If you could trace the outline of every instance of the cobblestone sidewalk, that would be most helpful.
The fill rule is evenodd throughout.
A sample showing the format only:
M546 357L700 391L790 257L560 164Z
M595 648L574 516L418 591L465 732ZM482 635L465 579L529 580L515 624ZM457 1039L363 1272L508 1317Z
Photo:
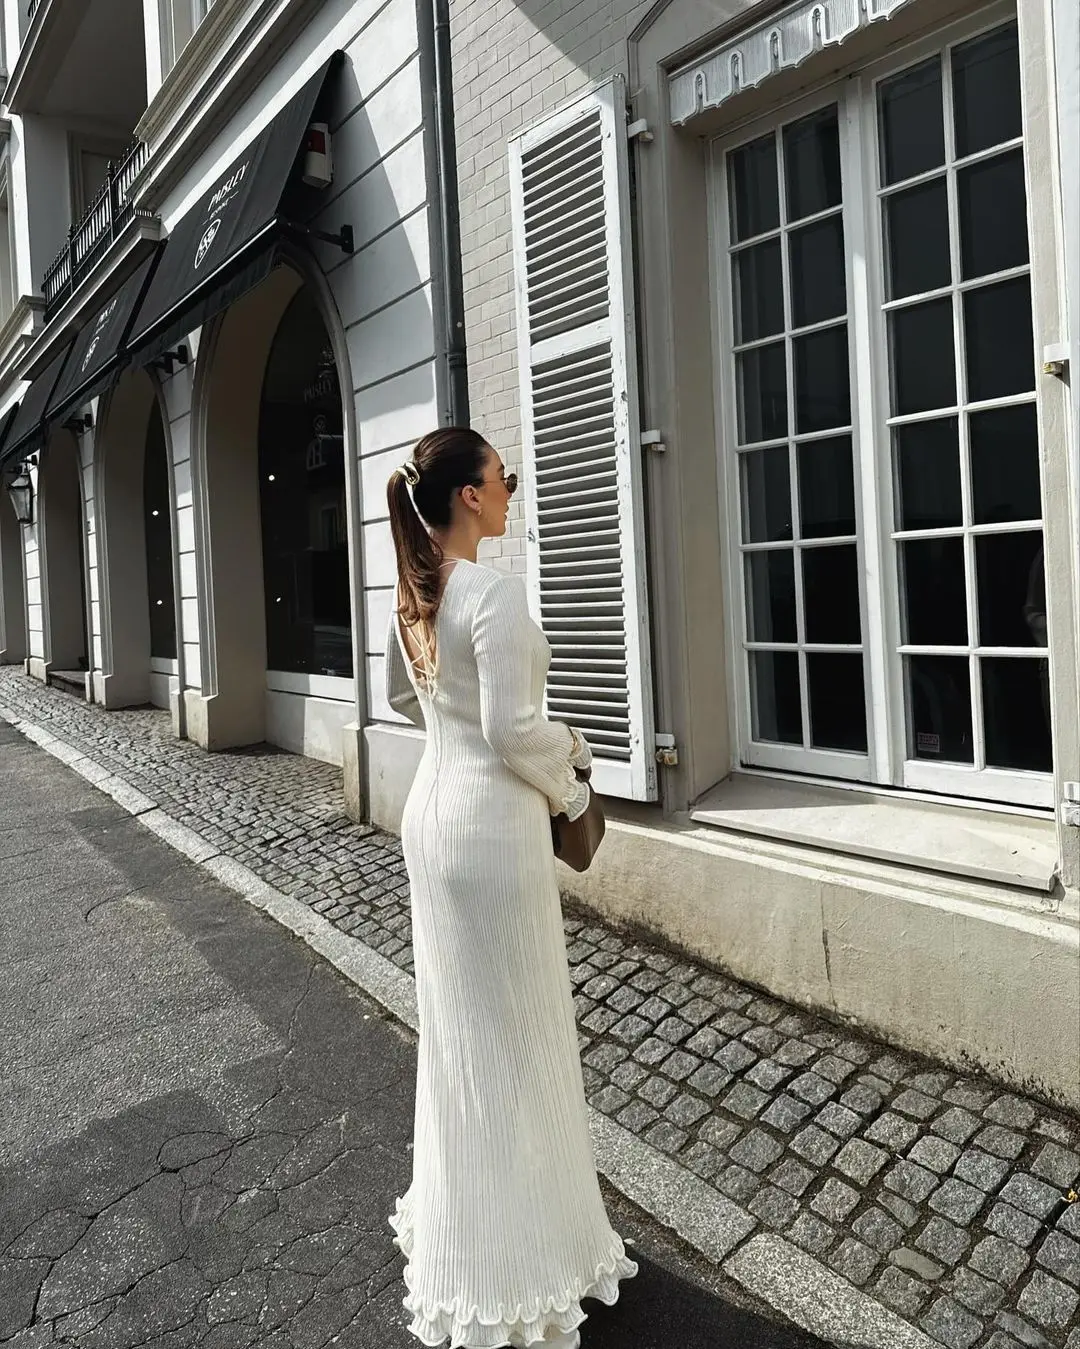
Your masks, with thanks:
M1080 1349L1080 1201L1080 1119L843 1030L643 941L572 914L566 928L587 1091L591 1104L745 1208L761 1231L780 1233L949 1349ZM397 839L343 817L339 770L268 748L210 754L172 738L167 714L152 710L107 712L31 682L15 670L0 670L0 716L33 723L109 769L223 852L411 973L407 882Z

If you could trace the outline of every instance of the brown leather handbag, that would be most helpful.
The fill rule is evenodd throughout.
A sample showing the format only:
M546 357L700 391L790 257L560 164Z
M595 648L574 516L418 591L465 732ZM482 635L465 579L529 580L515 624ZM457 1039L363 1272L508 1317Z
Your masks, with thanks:
M603 809L598 796L593 791L590 795L589 803L584 813L572 822L565 812L552 817L551 824L554 855L566 865L578 873L587 870L605 834L606 824ZM574 768L575 773L579 780L589 781L592 769Z

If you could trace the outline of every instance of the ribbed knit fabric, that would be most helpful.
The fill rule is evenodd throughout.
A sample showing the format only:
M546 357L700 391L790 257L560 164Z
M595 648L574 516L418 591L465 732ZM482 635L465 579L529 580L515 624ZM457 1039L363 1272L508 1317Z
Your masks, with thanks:
M427 743L403 815L402 842L411 885L413 943L420 1030L412 1181L390 1221L406 1259L404 1307L413 1315L410 1330L426 1345L493 1349L497 1346L577 1345L585 1295L614 1304L620 1280L638 1272L604 1212L591 1145L551 837L549 814L576 805L581 795L571 767L572 737L566 726L544 719L541 704L551 648L531 618L520 579L460 560L447 580L435 626L436 666L433 680L419 683L411 672L395 615L388 635L387 692L392 705L426 725Z

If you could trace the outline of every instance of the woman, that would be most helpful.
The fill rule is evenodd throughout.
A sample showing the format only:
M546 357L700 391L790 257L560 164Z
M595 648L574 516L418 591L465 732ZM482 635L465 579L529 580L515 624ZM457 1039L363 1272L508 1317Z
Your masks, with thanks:
M506 1345L577 1349L585 1295L614 1304L620 1280L638 1272L608 1221L594 1170L550 830L550 814L565 810L573 819L587 807L590 789L573 772L592 758L579 734L544 717L541 707L551 649L529 616L521 580L476 563L479 540L503 535L515 480L482 436L452 427L426 435L387 486L398 569L398 601L387 638L387 691L391 705L427 728L426 746L405 808L401 837L411 885L413 938L420 1032L412 1182L390 1221L404 1255L410 1329L424 1344L489 1349Z

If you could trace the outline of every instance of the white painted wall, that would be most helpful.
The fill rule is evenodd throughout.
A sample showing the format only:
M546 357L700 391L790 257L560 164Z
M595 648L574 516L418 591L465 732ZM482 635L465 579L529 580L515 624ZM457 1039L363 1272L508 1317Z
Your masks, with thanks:
M0 498L0 664L18 663L25 659L27 653L22 541L21 528L4 493Z

